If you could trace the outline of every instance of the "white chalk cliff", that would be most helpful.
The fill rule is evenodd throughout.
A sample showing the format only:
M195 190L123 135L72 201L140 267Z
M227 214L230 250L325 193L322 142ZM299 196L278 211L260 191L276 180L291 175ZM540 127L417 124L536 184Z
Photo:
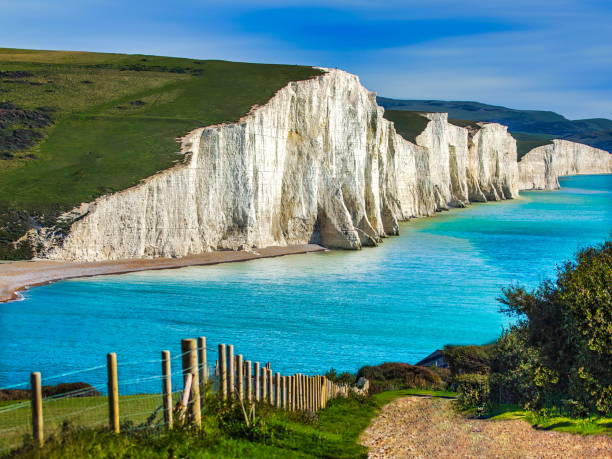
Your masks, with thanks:
M562 140L553 140L552 144L537 147L527 153L519 163L520 189L546 189L551 190L559 188L558 176L593 174L612 173L612 156L606 151L581 144Z
M337 70L328 70L323 75L309 80L293 82L283 88L266 104L255 109L236 123L205 127L192 132L182 142L186 162L148 178L136 186L82 205L65 216L75 220L65 238L43 228L32 235L42 258L91 261L130 258L177 257L213 250L238 249L301 244L312 242L331 248L357 249L363 246L376 245L384 236L399 234L398 222L478 201L516 198L521 187L536 188L556 181L543 163L557 164L555 159L542 159L531 151L520 164L520 180L516 152L516 143L503 125L489 123L470 130L447 123L447 114L428 114L429 122L414 144L398 135L392 123L383 118L383 109L376 104L375 95L363 87L356 76ZM602 173L599 156L588 167L556 165L553 173L564 173L572 168Z

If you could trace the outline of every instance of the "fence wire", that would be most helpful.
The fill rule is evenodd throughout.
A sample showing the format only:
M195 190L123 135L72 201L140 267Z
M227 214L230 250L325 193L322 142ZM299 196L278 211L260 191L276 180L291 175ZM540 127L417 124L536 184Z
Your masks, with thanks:
M61 436L76 428L110 428L107 365L100 365L78 371L71 371L47 377L42 374L42 407L44 422L44 439ZM148 429L152 432L161 432L166 424L163 391L163 384L166 377L162 372L162 358L149 360L117 362L119 419L120 431L125 432ZM296 405L298 385L288 386L289 378L283 379L280 388L276 384L276 378L269 369L264 379L264 369L269 365L260 365L260 379L255 376L255 362L251 362L251 374L246 373L246 361L241 360L244 365L242 372L236 367L237 355L232 352L230 365L230 351L224 357L227 371L231 366L236 372L230 381L227 373L221 374L220 361L217 349L206 347L206 389L219 394L223 393L222 380L229 396L237 397L240 392L245 400L249 399L247 388L251 389L252 399L288 409L291 402L294 409L305 409L306 405L301 408ZM29 382L0 388L0 454L4 454L32 440L33 433L32 420L32 403ZM202 373L202 366L183 368L184 358L189 352L170 356L171 406L173 413L183 398L184 373ZM185 412L189 412L194 402L190 392ZM65 383L67 378L81 381L81 383ZM304 404L307 398L305 391L302 395ZM259 389L258 395L254 393L255 388Z

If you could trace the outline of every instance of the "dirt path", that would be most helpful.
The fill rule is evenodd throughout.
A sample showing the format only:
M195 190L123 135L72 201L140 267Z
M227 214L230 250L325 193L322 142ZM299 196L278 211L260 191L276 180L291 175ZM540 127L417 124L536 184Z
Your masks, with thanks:
M453 412L450 400L433 398L410 397L397 400L387 405L362 435L360 443L369 448L369 458L421 458L425 459L438 458L557 458L561 459L572 458L612 458L612 439L606 436L583 436L549 431L535 430L528 423L519 420L501 421L472 420L466 419Z

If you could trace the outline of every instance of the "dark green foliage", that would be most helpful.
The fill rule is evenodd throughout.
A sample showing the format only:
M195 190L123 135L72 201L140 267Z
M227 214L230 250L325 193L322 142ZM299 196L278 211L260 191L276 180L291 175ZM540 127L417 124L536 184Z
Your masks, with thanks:
M517 145L517 156L519 160L526 154L531 150L540 146L548 145L552 143L551 139L555 137L548 135L543 135L531 134L515 132L510 132L516 141Z
M522 405L532 408L541 405L541 397L539 389L534 383L536 373L540 365L540 359L539 352L534 348L528 345L526 339L526 331L524 327L515 327L511 330L504 332L502 336L495 344L491 364L490 387L491 401L495 404L511 404Z
M404 363L389 362L374 366L365 366L360 369L357 374L357 378L363 377L369 380L371 393L376 393L388 390L393 390L414 388L423 389L441 389L445 388L445 384L440 376L430 368L411 365Z
M462 346L446 345L443 350L444 356L453 375L470 374L488 374L490 370L492 345L480 346L471 345L467 346Z
M590 247L579 252L575 261L564 263L557 271L557 279L543 282L536 290L529 291L522 287L514 286L503 290L502 310L517 319L517 323L492 345L481 348L470 346L469 359L455 348L446 356L455 374L476 373L489 374L489 388L488 403L493 405L506 404L520 405L530 410L551 409L574 416L585 416L590 414L609 415L612 411L612 302L612 239L598 246ZM475 400L472 386L461 384L457 377L454 382L466 405ZM480 352L489 356L488 365L472 357Z
M608 240L600 246L588 248L579 252L574 262L568 262L559 268L556 280L543 282L538 289L532 291L516 286L504 290L504 295L500 300L504 306L504 311L519 318L525 330L527 346L537 349L541 365L536 373L534 383L550 392L552 397L569 399L576 408L606 414L612 413L612 313L612 240Z
M354 385L357 380L356 375L348 372L345 372L338 374L336 370L332 368L324 375L331 381L340 384Z
M31 72L27 71L22 71L16 70L18 71L0 71L0 78L25 78L34 76L35 75Z
M484 412L489 401L489 376L484 374L459 374L454 379L454 385L458 394L457 401L461 409L470 409L475 408L480 412Z
M394 123L396 131L405 139L411 142L415 143L417 138L424 130L429 122L429 119L417 112L398 110L385 110L384 114L384 118Z

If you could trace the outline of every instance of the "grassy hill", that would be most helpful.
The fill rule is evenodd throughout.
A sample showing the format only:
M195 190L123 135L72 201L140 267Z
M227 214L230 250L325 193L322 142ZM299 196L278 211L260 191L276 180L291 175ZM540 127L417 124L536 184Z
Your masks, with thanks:
M467 101L411 100L401 100L379 97L377 102L386 109L428 112L447 112L451 118L476 121L495 122L506 125L519 142L519 150L522 152L531 145L541 145L553 138L564 139L589 145L612 152L612 120L601 118L597 119L569 120L559 114L548 111L519 110Z
M180 160L177 138L198 127L237 120L249 111L253 105L266 103L276 91L292 81L311 78L322 73L312 67L244 63L149 56L60 51L21 50L0 48L0 258L27 257L30 251L26 245L15 249L8 244L33 226L50 224L63 211L107 193L124 189Z

